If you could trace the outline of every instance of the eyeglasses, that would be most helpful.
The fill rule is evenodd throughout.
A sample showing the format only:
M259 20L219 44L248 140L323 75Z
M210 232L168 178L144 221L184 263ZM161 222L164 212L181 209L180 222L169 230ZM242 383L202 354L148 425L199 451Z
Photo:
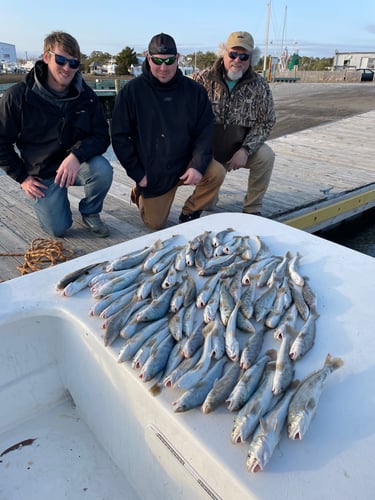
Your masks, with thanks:
M173 64L175 63L177 58L176 56L172 56L167 58L158 58L160 57L151 56L150 58L154 64L160 66L164 63L168 66Z
M229 57L234 60L238 57L242 62L247 61L249 60L250 56L250 54L243 53L239 53L235 51L231 51L229 52L228 53Z
M69 59L64 56L60 55L57 54L51 51L47 51L50 53L48 54L54 55L56 64L63 66L68 63L70 68L73 69L77 69L80 65L80 60L78 59Z

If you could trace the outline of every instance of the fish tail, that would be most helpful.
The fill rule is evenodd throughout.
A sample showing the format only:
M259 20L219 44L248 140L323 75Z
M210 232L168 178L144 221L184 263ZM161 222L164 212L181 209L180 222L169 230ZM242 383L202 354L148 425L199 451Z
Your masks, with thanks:
M333 357L329 354L327 354L325 361L324 366L329 366L333 369L331 370L333 371L341 367L344 363L342 359L338 357Z

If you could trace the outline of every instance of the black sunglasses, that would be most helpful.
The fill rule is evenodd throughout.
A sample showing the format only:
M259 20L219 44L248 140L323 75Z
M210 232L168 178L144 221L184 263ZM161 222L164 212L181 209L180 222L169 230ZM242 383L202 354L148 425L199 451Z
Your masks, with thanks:
M69 59L64 56L60 55L57 54L49 50L49 54L54 55L56 64L63 66L68 63L70 68L73 69L77 69L80 65L80 60L78 59Z
M173 64L175 63L177 58L176 56L172 56L167 58L161 58L153 56L151 56L151 59L154 64L159 66L163 64L164 63L168 66Z
M235 51L231 51L229 52L228 53L229 57L234 60L238 57L239 57L240 61L245 62L243 61L248 61L250 57L250 54L243 53L239 53Z

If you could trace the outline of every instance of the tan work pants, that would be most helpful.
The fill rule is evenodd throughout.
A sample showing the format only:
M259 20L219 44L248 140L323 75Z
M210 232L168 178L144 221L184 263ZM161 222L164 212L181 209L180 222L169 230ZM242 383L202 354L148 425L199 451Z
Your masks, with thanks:
M221 186L225 178L226 170L218 161L212 160L208 167L206 172L192 194L185 202L182 211L187 215L199 210L203 210L208 206L216 199ZM141 194L138 201L141 217L145 225L149 228L154 230L158 230L165 227L177 189L184 183L178 183L175 187L166 193L160 196L151 198L144 198Z
M244 198L243 207L243 213L252 213L261 212L263 199L269 185L274 164L275 156L274 152L267 144L263 144L255 154L249 156L247 163L245 168L249 169L248 183L247 192Z

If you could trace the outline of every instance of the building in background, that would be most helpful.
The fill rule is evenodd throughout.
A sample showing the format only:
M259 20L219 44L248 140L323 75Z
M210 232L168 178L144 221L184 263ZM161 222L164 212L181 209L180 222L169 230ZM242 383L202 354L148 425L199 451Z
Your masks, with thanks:
M16 53L16 49L15 45L7 43L1 42L0 43L0 62L5 63L16 63L17 61Z

